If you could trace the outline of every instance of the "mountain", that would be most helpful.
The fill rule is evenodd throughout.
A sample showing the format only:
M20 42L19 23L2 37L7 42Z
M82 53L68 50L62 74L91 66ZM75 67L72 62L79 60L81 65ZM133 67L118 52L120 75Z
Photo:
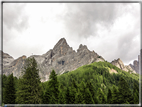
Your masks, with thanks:
M140 66L140 62L141 60L142 62L142 58L140 61L140 56L141 55L138 55L138 60L134 60L133 63L134 64L129 64L131 68L137 72L139 74L140 74L139 70L140 70L139 64ZM141 50L142 52L142 49Z
M54 47L54 48L49 50L49 51L42 55L33 55L29 57L34 57L37 62L39 70L39 76L41 77L41 81L43 82L48 80L50 73L50 72L54 69L57 74L62 74L68 71L72 71L76 69L81 66L90 64L94 62L105 61L105 60L102 56L98 55L95 51L91 51L86 47L88 46L80 44L78 50L77 48L77 52L72 49L73 48L69 46L65 38L61 38ZM24 55L14 60L11 56L3 52L3 74L8 75L12 73L13 73L14 76L19 77L21 76L22 68L24 67L25 61L27 57ZM126 67L124 65L122 61L120 60L116 60L111 63L113 64L119 68L123 70L128 72L129 68L130 69L132 70L130 66ZM134 71L131 72L135 73Z
M76 69L81 66L88 64L90 64L95 61L104 61L103 57L99 56L98 54L93 51L88 50L87 46L81 44L76 52L68 45L65 38L61 38L56 45L55 45L53 49L51 49L46 53L42 55L35 55L29 56L35 58L38 64L38 67L40 71L39 74L41 78L41 81L47 81L51 71L54 69L57 72L55 73L61 74L67 71L71 71ZM19 58L14 60L11 56L5 53L3 53L3 60L4 58L3 67L3 74L8 75L12 73L13 73L14 76L18 77L21 75L22 69L20 68L23 68L25 62L26 56L19 57Z
M133 71L131 72L136 73L136 71L132 69L130 65L125 66L119 57L117 60L114 60L110 63L112 64L124 71L128 72L129 71Z

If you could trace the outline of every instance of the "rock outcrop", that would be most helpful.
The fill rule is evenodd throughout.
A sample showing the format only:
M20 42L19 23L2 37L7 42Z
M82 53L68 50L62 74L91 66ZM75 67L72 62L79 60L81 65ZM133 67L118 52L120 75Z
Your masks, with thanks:
M139 54L138 56L138 60L134 60L133 63L134 64L129 64L133 70L134 70L139 74L140 74L139 71L140 71L140 67L139 67L141 59Z
M131 72L136 73L129 65L125 66L119 57L117 60L114 60L110 63L112 64L124 71L128 72L129 71L133 71Z
M3 65L10 65L13 60L14 62L14 58L8 54L7 53L3 53L1 50L0 54L2 54L3 56ZM0 55L0 56L1 56L2 55Z
M57 74L62 74L67 71L71 71L77 69L78 67L98 61L104 61L103 57L99 56L98 54L93 51L91 51L86 47L88 46L84 45L81 44L78 49L77 52L72 49L73 48L69 46L66 41L65 38L61 38L56 45L55 45L53 49L51 49L46 53L42 55L33 55L29 57L34 57L38 64L38 67L40 71L39 74L42 82L45 81L47 81L49 77L51 71L54 69ZM23 56L15 60L13 59L11 57L7 57L7 59L8 61L8 58L11 58L11 60L10 59L9 64L3 63L4 66L3 71L4 74L8 75L12 73L13 73L13 75L17 77L21 76L22 69L24 65L26 57L27 56Z

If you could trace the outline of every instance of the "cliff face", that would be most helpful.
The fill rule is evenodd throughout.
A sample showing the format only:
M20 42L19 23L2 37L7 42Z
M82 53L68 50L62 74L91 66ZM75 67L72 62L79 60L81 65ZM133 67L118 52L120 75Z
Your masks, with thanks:
M41 81L47 81L51 71L54 69L56 73L61 74L67 71L71 71L76 69L81 66L92 63L92 62L99 61L104 61L104 59L96 53L93 51L88 50L87 46L81 44L76 52L69 46L64 38L63 38L58 41L58 42L54 47L54 48L50 50L46 53L42 55L33 55L29 57L34 57L38 64L38 67L40 71L39 74L41 78ZM26 57L27 56L23 56L15 60L12 57L10 60L8 64L7 65L4 61L3 66L3 72L5 75L9 75L9 74L13 73L14 76L18 77L21 75L22 69L24 65ZM9 60L8 58L10 57L6 57L7 62Z
M139 69L140 71L140 67L139 66L142 61L141 57L142 55L138 55L138 60L135 60L134 59L133 64L129 64L133 70L134 70L139 74L140 74ZM141 51L142 53L142 48ZM140 63L140 61L141 61L141 62Z
M114 60L110 63L121 69L122 70L126 71L127 73L129 70L132 71L134 73L136 73L135 70L132 69L130 65L125 66L121 60L119 57L117 60Z

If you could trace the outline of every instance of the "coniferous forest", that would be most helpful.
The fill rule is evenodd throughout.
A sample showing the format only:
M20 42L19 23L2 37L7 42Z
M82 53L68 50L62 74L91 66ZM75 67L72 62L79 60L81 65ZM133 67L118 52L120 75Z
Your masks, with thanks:
M51 73L48 81L42 83L38 74L39 72L36 61L34 58L29 58L26 60L26 64L23 70L23 74L20 78L14 77L13 78L13 74L12 74L8 76L3 75L2 78L2 101L3 105L6 104L139 104L139 74L134 74L132 73L130 74L131 71L127 72L123 71L110 63L106 61L104 62L95 62L89 65L85 65L73 71L68 71L63 74L59 75L57 75L53 69ZM113 69L117 71L117 73L112 73L108 72L112 69Z

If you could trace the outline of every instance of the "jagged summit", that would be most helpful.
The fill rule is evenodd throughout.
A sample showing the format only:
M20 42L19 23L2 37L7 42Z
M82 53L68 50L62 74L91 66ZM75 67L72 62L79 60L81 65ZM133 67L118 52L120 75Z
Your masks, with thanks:
M120 58L119 57L116 61L116 59L111 62L111 64L112 64L121 69L122 70L126 71L127 73L129 70L132 71L133 73L137 73L128 65L126 67Z
M89 50L86 45L84 45L80 44L78 50L77 48L77 52L85 52L83 51L89 52Z
M13 60L14 62L14 58L8 54L3 52L2 50L0 53L0 57L2 53L3 57L3 64L5 65L9 65Z
M61 38L54 47L54 48L49 50L49 51L42 55L33 55L29 57L34 57L38 64L39 72L39 76L41 77L41 81L47 81L51 71L54 69L57 74L61 74L67 71L71 71L76 69L81 66L94 62L94 59L96 59L100 56L98 54L93 51L94 52L89 51L86 45L82 45L82 43L79 47L78 52L75 52L68 44L65 38ZM19 74L22 72L21 68L23 68L25 62L26 56L23 56L13 61L8 65L4 64L4 66L3 73L7 75L8 75L12 73L15 74L13 75L18 77L22 74ZM6 59L8 59L7 57Z
M29 57L34 57L37 62L38 67L39 71L39 75L40 77L42 82L47 81L49 77L51 71L54 69L57 74L61 74L67 71L71 71L76 69L81 66L93 63L94 62L105 61L103 57L99 55L94 51L90 51L87 47L88 46L80 44L79 48L76 53L68 44L65 38L61 38L54 47L54 48L49 50L49 51L42 55L33 55ZM21 75L22 69L25 63L26 56L22 56L14 60L13 58L9 57L11 55L6 54L4 55L3 56L3 74L8 75L12 73L14 74L14 76L18 77ZM116 60L112 61L112 65L113 64L121 69L129 71L128 70L128 68L132 68L130 66L126 67L124 65L120 58L119 58Z
M53 49L53 53L60 53L58 54L62 55L66 54L69 49L71 48L66 41L66 39L65 38L61 38L54 47Z
M59 47L62 46L66 46L64 47L69 46L67 43L65 38L61 38L54 47L53 50L55 50Z

